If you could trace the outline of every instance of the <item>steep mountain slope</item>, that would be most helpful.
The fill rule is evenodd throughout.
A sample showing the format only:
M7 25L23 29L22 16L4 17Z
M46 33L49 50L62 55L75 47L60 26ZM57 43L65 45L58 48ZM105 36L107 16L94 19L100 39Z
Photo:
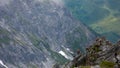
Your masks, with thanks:
M0 60L9 68L51 68L53 64L57 62L60 63L60 64L72 59L71 53L75 51L79 48L84 51L84 45L89 44L95 36L82 24L78 21L77 21L73 18L68 10L64 7L64 2L63 4L62 0L28 0L0 0Z
M73 0L75 1L71 0L65 0L66 5L70 11L72 11L73 16L80 20L81 22L85 24L99 34L103 35L106 34L105 36L111 40L114 41L118 40L120 38L119 35L120 37L120 32L119 28L120 24L120 0ZM114 38L114 40L110 39L110 37ZM109 33L109 37L107 36ZM117 37L119 38L116 38Z

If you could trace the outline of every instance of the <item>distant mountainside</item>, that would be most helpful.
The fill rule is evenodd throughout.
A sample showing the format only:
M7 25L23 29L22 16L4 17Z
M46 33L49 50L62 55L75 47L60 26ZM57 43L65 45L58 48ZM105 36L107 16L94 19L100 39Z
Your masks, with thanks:
M69 11L64 7L64 2L63 4L62 0L0 0L0 67L17 68L52 68L52 65L56 63L62 64L67 61L72 60L73 58L71 54L76 51L76 49L80 48L83 52L86 46L84 45L90 44L90 43L95 37L95 35L80 22L74 19Z
M120 0L64 0L67 7L72 13L72 14L75 18L79 20L83 23L85 24L99 34L106 36L107 38L113 41L115 41L119 39L120 37L120 28L119 30L120 22ZM110 36L107 36L108 34ZM105 35L106 33L107 35ZM111 38L112 36L112 40Z

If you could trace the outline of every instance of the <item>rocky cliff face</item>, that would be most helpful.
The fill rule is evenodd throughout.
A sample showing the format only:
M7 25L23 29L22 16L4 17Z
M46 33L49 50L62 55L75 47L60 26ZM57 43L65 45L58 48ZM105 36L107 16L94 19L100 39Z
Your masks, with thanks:
M78 21L77 21L73 18L68 10L64 7L64 3L60 0L56 1L57 0L0 0L0 59L2 63L4 63L5 66L9 68L51 68L54 63L56 63L56 61L60 63L63 63L68 60L72 60L72 56L71 55L72 51L74 51L78 48L84 49L85 46L83 45L90 43L90 42L95 36L82 24Z
M106 37L100 37L102 38L97 38L95 42L90 47L86 48L86 54L81 54L79 51L78 53L72 61L65 64L64 64L62 68L77 68L75 67L80 68L120 68L120 41L118 41L118 42L114 44L109 41L104 38Z

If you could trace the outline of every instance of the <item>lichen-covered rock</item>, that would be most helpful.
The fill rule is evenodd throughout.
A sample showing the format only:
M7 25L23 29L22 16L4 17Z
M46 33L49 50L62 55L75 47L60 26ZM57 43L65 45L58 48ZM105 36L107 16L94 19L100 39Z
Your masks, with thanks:
M119 55L120 49L120 43L112 44L113 43L108 43L109 41L102 37L103 38L99 38L93 43L94 44L86 49L87 50L85 55L79 56L77 56L73 59L74 60L70 62L72 63L70 67L79 67L84 65L85 66L92 66L92 68L97 68L98 67L99 68L115 68L113 67L119 68L120 66L120 58L119 60L120 53ZM98 66L96 67L94 66Z

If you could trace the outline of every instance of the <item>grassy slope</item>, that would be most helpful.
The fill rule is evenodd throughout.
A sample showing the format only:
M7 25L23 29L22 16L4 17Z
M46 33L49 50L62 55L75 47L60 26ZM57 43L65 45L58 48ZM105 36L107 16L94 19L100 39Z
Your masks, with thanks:
M120 22L120 16L118 15L120 12L116 10L110 9L109 7L105 6L101 7L109 11L111 13L109 15L102 19L93 24L89 25L90 27L98 33L101 34L108 32L114 32L120 35L120 28L119 30ZM103 30L97 30L97 28L101 28ZM116 13L117 15L118 16L115 15Z
M75 1L71 0L66 0L66 4L68 8L72 13L74 17L78 19L92 29L99 34L103 35L106 34L107 34L106 36L109 38L111 37L115 39L118 39L116 35L120 35L120 28L119 30L120 24L120 8L117 6L120 6L120 0L105 0L107 1L103 0L73 0ZM108 37L107 35L108 35L110 36Z

